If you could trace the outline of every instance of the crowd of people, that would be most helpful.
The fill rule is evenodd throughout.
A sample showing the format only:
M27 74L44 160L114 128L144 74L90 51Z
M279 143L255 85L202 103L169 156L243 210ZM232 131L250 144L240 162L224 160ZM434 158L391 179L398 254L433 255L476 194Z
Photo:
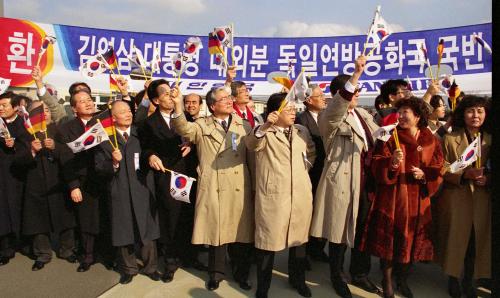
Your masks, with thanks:
M437 262L448 277L448 292L451 297L476 297L476 285L490 287L491 237L490 163L489 98L463 94L454 110L447 109L437 81L431 81L422 99L413 95L407 81L396 78L385 82L375 103L378 114L374 116L358 106L359 81L365 69L366 57L360 56L356 61L353 75L342 74L332 78L328 100L319 85L310 84L304 103L306 110L298 114L294 102L284 103L286 92L272 94L268 99L265 113L261 116L249 107L249 90L244 82L235 80L237 70L229 68L225 86L210 90L204 97L211 116L200 117L202 97L196 94L182 95L177 86L163 79L147 81L144 89L135 96L130 96L126 79L117 79L122 99L109 102L118 144L105 142L89 150L73 153L66 144L75 140L96 122L96 108L88 85L78 81L69 87L71 111L60 104L44 83L40 69L36 66L31 73L37 87L38 101L8 91L0 96L0 115L10 132L0 139L0 266L6 265L19 248L34 257L33 271L41 270L52 258L52 236L57 237L56 256L72 263L78 263L77 272L89 271L97 259L121 273L120 283L127 284L140 272L155 281L172 282L179 266L191 267L208 272L207 289L213 292L226 277L225 264L228 254L232 276L242 290L250 290L249 274L252 264L256 264L257 278L256 297L267 297L271 284L275 253L288 248L288 281L303 298L313 296L306 282L306 272L315 269L311 260L329 263L332 287L340 297L351 297L348 282L373 294L380 291L368 277L372 257L378 257L383 275L382 290L383 297L394 297L395 290L405 297L414 297L407 281L415 262ZM188 203L175 199L171 193L170 181L173 170L196 179ZM29 111L43 106L48 129L31 136L19 115L22 105ZM451 172L450 167L475 139L481 133L480 159L462 170ZM388 140L376 139L373 134L380 127L397 122L397 126ZM344 269L344 256L347 248L351 249L349 275ZM208 265L199 262L199 253L208 247ZM158 263L161 254L165 265L160 274ZM143 266L139 266L135 256L138 249Z

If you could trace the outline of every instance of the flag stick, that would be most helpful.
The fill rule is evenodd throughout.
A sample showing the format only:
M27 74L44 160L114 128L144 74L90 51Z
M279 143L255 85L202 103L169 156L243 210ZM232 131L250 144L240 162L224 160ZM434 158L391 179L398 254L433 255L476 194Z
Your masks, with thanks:
M429 73L431 81L434 81L434 75L433 77L432 67L431 67L429 59L427 59L427 65L429 69Z
M181 75L182 73L182 69L181 69L178 74L176 82L176 86L178 89L180 82Z
M378 45L377 43L377 46L372 48L368 54L365 56L367 57L371 56L376 49L380 46L380 42ZM364 51L363 54L364 56Z
M481 134L479 131L476 135L476 138L480 139L477 141L479 142L478 153L476 163L476 167L478 170L481 166Z
M115 148L118 148L117 137L116 130L114 122L113 123L113 127L112 125L114 140L115 144ZM110 116L111 114L111 106L109 103L108 108L110 112Z
M436 80L439 80L439 76L441 61L441 57L439 57L438 60L438 65L436 77Z
M44 55L39 53L37 61L36 66L39 66L40 63L43 56Z
M41 123L45 123L44 131L45 137L46 140L48 137L48 131L47 126L45 120L45 113L43 112L42 116L42 120L43 122Z
M393 131L393 137L395 141L396 147L397 149L401 149L400 146L399 140L397 132L397 128L395 127Z
M116 148L111 140L108 138L108 140L114 151ZM97 122L101 123L100 119L97 119Z
M232 38L233 36L232 41L231 54L232 60L232 64L234 67L235 63L234 46L234 25L232 22L230 26L231 26Z

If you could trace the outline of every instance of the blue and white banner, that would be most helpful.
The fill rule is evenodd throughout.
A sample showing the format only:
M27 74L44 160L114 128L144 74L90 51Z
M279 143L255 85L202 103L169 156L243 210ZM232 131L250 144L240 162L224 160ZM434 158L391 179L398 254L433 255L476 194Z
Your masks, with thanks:
M3 31L0 35L0 77L9 78L14 77L13 86L29 86L33 84L26 71L20 74L12 66L14 55L20 56L26 68L32 67L37 51L30 51L27 40L30 36L36 40L31 43L32 48L45 35L52 35L58 38L53 51L48 51L46 55L54 55L43 59L41 65L48 81L61 88L65 88L74 81L85 80L78 71L80 65L93 55L106 52L111 45L115 49L121 74L127 74L132 70L128 57L135 45L143 54L146 61L151 61L155 48L160 48L161 68L153 76L175 80L172 62L174 55L182 49L185 41L189 36L132 32L35 23L12 19L0 18ZM450 67L462 90L489 92L491 88L492 59L490 54L478 43L474 43L473 34L477 34L490 44L492 39L492 23L450 28L398 33L393 33L369 59L363 79L362 93L375 94L383 81L392 78L408 78L412 81L414 90L421 90L426 88L425 67L417 58L421 42L426 43L431 64L437 64L437 46L440 40L444 39L444 52L441 63ZM362 53L366 35L307 38L266 38L234 37L234 54L229 50L226 54L229 64L238 64L237 80L246 81L253 95L268 95L282 88L278 85L268 83L266 78L268 73L275 71L287 71L291 60L293 79L302 70L327 91L332 77L342 73L351 74L354 68L354 59ZM208 52L207 36L200 36L204 46L187 64L180 82L182 92L206 93L212 87L223 84L226 74L217 68ZM105 74L88 81L95 91L109 92L109 76ZM131 84L133 91L140 91L144 82L136 81ZM19 81L18 76L28 76Z

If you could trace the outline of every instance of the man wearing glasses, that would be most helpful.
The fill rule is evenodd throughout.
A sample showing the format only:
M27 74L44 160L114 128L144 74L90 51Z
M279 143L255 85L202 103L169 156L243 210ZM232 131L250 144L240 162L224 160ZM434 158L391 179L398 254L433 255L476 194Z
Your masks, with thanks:
M172 124L175 130L188 141L196 145L199 160L198 171L199 175L192 243L209 245L209 261L208 265L209 279L207 283L207 289L212 291L218 288L220 283L224 278L226 249L230 248L233 268L233 276L243 290L251 289L248 279L250 263L250 253L254 239L254 206L251 194L251 183L246 150L244 140L251 130L249 123L233 115L233 101L226 86L208 91L206 98L206 103L212 115L198 119L194 122L188 122L183 112L182 97L178 89L172 89L172 98L175 104L175 112L172 117Z
M317 157L312 167L309 171L309 175L312 185L313 197L315 194L323 168L324 163L325 153L322 140L319 132L319 128L317 123L319 114L326 106L326 100L322 89L317 84L310 84L311 93L304 102L306 109L297 116L296 123L305 126L309 131L315 146ZM328 262L328 256L324 253L324 248L326 241L325 239L310 237L307 247L307 253L312 259L317 261Z

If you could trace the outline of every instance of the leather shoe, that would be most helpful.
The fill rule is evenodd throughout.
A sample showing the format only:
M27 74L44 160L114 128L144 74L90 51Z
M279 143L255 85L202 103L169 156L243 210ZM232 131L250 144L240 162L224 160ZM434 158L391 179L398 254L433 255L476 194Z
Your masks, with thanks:
M76 263L78 261L78 257L74 254L73 254L63 259L70 263Z
M136 275L126 274L125 273L121 275L119 282L121 284L127 284L129 283L134 279L132 278Z
M210 291L214 291L214 290L218 289L220 281L218 281L214 279L210 279L207 283L207 284L206 288Z
M261 292L258 290L257 289L255 296L257 298L268 298L267 292Z
M335 291L340 297L347 298L352 298L352 295L349 288L348 287L346 282L339 276L335 278L332 278L332 285Z
M77 269L77 272L85 272L89 270L92 264L88 263L82 262Z
M32 267L32 271L36 271L40 270L44 268L45 263L41 261L35 261L35 262Z
M413 298L413 294L408 285L406 281L406 279L398 279L396 282L397 287L397 291L399 291L403 297L409 298Z
M297 285L293 285L293 286L301 296L306 297L312 297L312 294L310 290L305 283L303 284Z
M0 266L2 266L8 264L10 262L10 258L8 257L3 257L5 256L1 257L0 258Z
M168 283L172 281L174 276L174 272L169 271L165 272L161 277L161 279L164 283Z
M378 293L379 291L379 289L367 278L369 277L364 277L356 278L354 277L351 282L351 284L364 290L371 293Z
M159 281L161 278L161 274L159 272L155 271L153 273L145 274L144 275L148 277L152 280L155 281ZM173 278L173 273L172 276Z
M250 281L238 281L239 285L240 288L247 291L251 289L252 287L252 285L248 282Z

